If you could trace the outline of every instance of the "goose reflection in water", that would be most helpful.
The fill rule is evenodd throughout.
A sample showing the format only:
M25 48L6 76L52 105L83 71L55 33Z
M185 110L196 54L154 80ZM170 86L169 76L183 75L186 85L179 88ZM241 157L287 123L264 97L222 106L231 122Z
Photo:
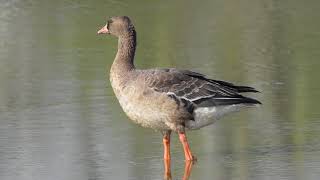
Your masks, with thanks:
M171 163L169 159L164 159L164 180L172 180L171 169ZM191 176L192 167L195 162L193 161L185 161L184 173L183 174L182 180L189 180L190 174Z

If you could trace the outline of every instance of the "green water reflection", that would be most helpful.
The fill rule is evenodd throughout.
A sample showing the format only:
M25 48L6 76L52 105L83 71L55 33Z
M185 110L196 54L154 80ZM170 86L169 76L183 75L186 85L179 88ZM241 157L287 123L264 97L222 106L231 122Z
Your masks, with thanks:
M101 1L63 0L53 1L17 0L0 2L0 175L2 179L162 179L163 171L161 135L151 130L138 127L127 119L114 96L108 80L108 71L116 51L116 38L96 36L96 31L105 23L107 16L120 15L128 15L133 19L138 33L137 66L143 68L156 67L178 67L182 69L190 69L206 74L210 77L252 86L263 91L255 97L263 102L263 106L229 116L214 125L189 133L190 144L199 161L193 168L190 179L318 179L320 170L320 114L317 104L320 98L319 68L320 16L319 10L320 2L316 0L302 1L295 0L287 1L265 0L261 1L247 0L234 1L228 0L182 1L127 1ZM176 135L172 138L172 175L174 179L182 178L184 171L183 152Z

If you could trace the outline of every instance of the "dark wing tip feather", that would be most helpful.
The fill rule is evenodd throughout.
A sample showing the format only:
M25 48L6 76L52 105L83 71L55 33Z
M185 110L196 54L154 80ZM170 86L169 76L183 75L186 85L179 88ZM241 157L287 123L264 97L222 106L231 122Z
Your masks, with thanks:
M237 92L238 93L248 92L252 92L254 93L259 92L259 91L252 87L246 86L238 86L232 83L224 81L211 79L208 78L204 75L196 72L185 70L186 71L181 71L185 74L189 76L204 80L215 84L218 84L225 87L229 89L231 89Z
M259 91L252 87L246 86L239 86L235 85L232 83L227 82L219 80L207 79L208 81L220 84L221 85L222 85L235 90L239 93L247 92L251 92L255 93L259 92Z
M255 99L247 97L243 97L242 100L241 104L242 103L247 104L263 104L261 102Z
M235 86L235 87L239 93L246 92L260 93L261 92L252 87L244 86Z
M226 97L214 98L202 99L195 102L199 107L219 106L233 105L240 104L253 105L258 104L262 104L261 102L255 99L247 97L241 96L237 96L239 97Z

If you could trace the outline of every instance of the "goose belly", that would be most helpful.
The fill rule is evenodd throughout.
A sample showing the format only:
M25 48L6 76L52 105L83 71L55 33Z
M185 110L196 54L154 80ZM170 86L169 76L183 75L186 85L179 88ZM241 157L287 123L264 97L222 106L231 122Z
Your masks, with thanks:
M157 130L166 130L170 129L170 128L166 122L170 119L170 115L166 112L161 110L163 108L156 103L151 103L144 95L137 93L136 94L131 96L132 91L130 92L127 91L127 94L119 94L117 97L121 106L123 110L126 114L133 122L142 126L143 127L151 128ZM155 101L158 98L154 97Z
M209 107L200 107L195 109L193 115L194 113L194 121L187 121L186 126L188 129L193 130L201 128L208 125L212 124L224 116L233 112L237 112L238 111L244 107L248 107L246 105L242 104L238 104L236 105L221 106Z
M167 116L156 110L147 106L140 106L142 105L136 103L128 102L129 103L121 104L123 110L126 114L133 122L142 126L143 127L145 127L159 130L163 130L170 129L165 123Z

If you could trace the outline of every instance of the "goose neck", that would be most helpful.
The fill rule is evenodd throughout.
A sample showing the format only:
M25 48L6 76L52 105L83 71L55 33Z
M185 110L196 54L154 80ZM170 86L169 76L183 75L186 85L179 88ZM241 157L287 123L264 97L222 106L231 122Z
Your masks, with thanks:
M129 71L135 68L134 65L134 60L136 45L136 39L135 34L133 35L131 35L119 37L118 42L118 49L116 57L112 66L115 68L119 69L121 73Z

